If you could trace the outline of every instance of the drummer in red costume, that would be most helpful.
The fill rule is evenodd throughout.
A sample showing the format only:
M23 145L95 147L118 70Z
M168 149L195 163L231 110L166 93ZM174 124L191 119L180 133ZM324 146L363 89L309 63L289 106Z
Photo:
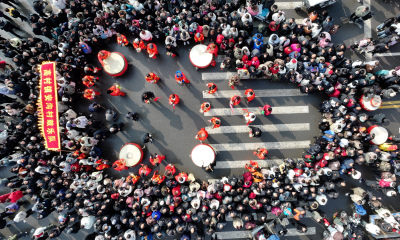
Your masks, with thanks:
M215 43L211 43L207 46L206 51L207 52L213 54L214 57L217 57L218 53L218 47ZM215 66L216 64L215 60L213 59L211 63L211 66Z
M176 170L176 169L174 165L170 164L166 165L168 166L165 166L164 176L165 176L170 179L173 178L174 174L175 176Z
M178 95L176 94L171 94L169 97L169 104L172 105L173 109L175 109L175 106L179 103L180 99Z
M150 83L156 84L160 79L160 77L156 74L152 72L151 72L147 74L145 78L146 81Z
M264 108L260 108L262 115L263 113L265 117L266 116L270 115L272 111L272 107L269 105L267 104L262 107Z
M194 37L195 42L198 43L204 43L204 35L201 33L196 33Z
M112 96L126 96L126 93L121 91L121 88L119 84L115 83L114 85L110 87L107 91L107 95L108 94Z
M211 108L211 104L208 102L204 102L201 104L200 111L202 113L208 112Z
M129 42L126 37L125 35L121 34L118 33L117 36L117 44L122 46L126 46L130 43Z
M85 96L83 97L89 100L93 100L95 97L96 96L100 95L100 93L92 89L85 89L84 92L83 96Z
M213 129L218 128L221 126L221 122L220 118L216 117L212 117L209 121L210 122L213 124L213 128L212 126Z
M138 38L136 38L133 43L133 45L134 49L138 52L140 52L144 50L146 50L146 46L144 42Z
M235 106L239 105L241 101L241 97L237 95L235 95L231 97L230 102L229 104L232 111L233 113L233 106Z
M175 79L178 84L181 85L186 84L190 84L190 82L186 77L184 73L178 70L179 71L176 71L175 75Z
M161 163L166 157L163 155L158 155L156 152L154 156L154 158L151 154L149 160L152 165L155 166L159 166Z
M162 175L158 174L158 170L154 172L152 177L151 179L154 184L160 184L165 180L165 176L160 176Z
M95 82L100 78L90 75L86 75L82 78L82 82L86 87L90 88L90 87L94 86Z
M154 43L149 43L147 46L147 51L149 55L149 58L156 59L157 57L158 52L157 47Z
M263 148L256 148L258 149L254 152L252 153L260 159L263 160L267 157L268 151L267 149Z
M218 89L216 84L214 83L207 83L208 90L208 94L214 94Z
M141 164L141 167L139 169L139 175L142 177L147 176L151 173L152 169L146 165L145 164Z
M100 50L102 51L99 51L98 55L98 59L101 64L104 65L104 64L103 60L107 59L110 55L111 53L105 50Z
M245 89L245 94L247 102L248 103L249 103L254 100L256 95L255 94L254 90L252 89L247 89L246 91Z
M201 143L207 139L208 137L208 132L204 129L206 128L201 128L198 132L195 137L195 139L199 140Z

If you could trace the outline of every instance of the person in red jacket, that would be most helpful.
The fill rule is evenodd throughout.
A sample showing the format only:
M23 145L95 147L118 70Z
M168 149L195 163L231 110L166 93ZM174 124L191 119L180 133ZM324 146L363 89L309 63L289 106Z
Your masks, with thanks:
M245 89L245 94L247 102L248 103L249 103L254 100L256 95L255 94L254 90L252 89L247 89L246 91Z
M213 124L213 128L212 126L213 129L218 128L221 126L221 122L220 118L216 117L212 117L209 121L210 122Z
M267 157L268 151L267 149L263 148L256 148L258 149L254 152L252 153L260 159L263 160Z
M146 46L144 42L138 38L136 38L133 43L133 45L134 49L138 52L140 52L144 50L146 50Z
M93 100L95 97L96 96L100 95L100 93L92 89L85 89L84 92L84 96L83 94L84 98L85 98L89 100Z
M237 95L235 95L231 97L229 104L232 111L233 113L233 106L239 105L241 101L241 97Z
M115 83L114 85L110 87L107 91L107 95L108 94L112 96L126 96L126 93L121 91L121 88L119 84Z
M100 78L90 75L86 75L82 78L82 82L86 87L90 88L90 87L94 86L95 82Z
M164 155L158 155L156 152L153 158L153 155L150 154L150 156L149 160L152 165L157 167L158 166L160 165L162 161L166 158Z
M272 111L272 107L269 105L267 104L265 105L261 108L260 108L262 115L263 113L265 117L266 116L270 115Z
M187 78L184 73L178 70L179 71L176 71L175 75L175 79L178 84L181 85L186 84L190 84L190 82Z
M198 43L204 43L204 35L201 33L196 33L194 37L195 42Z
M208 90L208 94L214 94L218 89L216 84L214 83L207 83Z
M130 43L129 42L126 37L125 35L121 34L118 33L117 36L117 44L122 46L126 46Z
M208 102L204 102L201 104L200 111L201 113L205 113L209 111L211 108L211 104Z
M172 105L173 109L175 109L175 106L179 103L180 99L178 95L176 94L171 94L169 97L169 104Z
M195 137L195 139L199 140L201 143L207 139L208 137L208 132L204 129L206 128L201 128L198 132Z
M147 46L147 51L149 55L149 58L156 59L158 54L157 46L153 43L149 43Z
M152 72L151 72L147 74L145 78L146 81L150 83L156 84L160 79L160 77L156 74Z

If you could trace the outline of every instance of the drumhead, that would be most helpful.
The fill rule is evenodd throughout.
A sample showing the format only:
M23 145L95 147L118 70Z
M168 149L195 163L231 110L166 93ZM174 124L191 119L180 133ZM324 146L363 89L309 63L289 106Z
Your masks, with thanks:
M207 47L208 46L201 44L194 46L191 50L189 54L189 58L192 64L197 67L202 68L208 67L211 63L213 58L213 56L211 53L207 53L206 51Z
M126 162L126 166L129 167L135 166L141 162L143 157L143 152L140 146L136 144L132 143L127 143L129 144L125 144L121 149L119 155L119 159L124 159Z
M104 60L103 59L104 65L103 67L106 72L110 74L117 74L121 72L125 69L126 65L126 62L124 58L120 53L112 52L111 52L110 56Z
M200 144L196 146L192 149L191 156L193 163L197 166L202 167L206 167L214 162L215 160L216 155L214 150L210 145L206 144Z
M375 136L371 141L373 144L380 145L384 143L385 143L388 138L389 135L387 130L384 128L376 125L371 127L369 132L372 136L373 133Z

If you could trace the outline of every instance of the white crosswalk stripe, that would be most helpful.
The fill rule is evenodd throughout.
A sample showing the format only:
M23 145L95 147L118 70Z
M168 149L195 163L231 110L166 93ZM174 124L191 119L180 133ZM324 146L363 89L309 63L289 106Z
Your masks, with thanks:
M233 161L217 161L215 167L213 168L218 169L225 169L240 168L244 168L245 164L247 164L251 161L249 160L237 160ZM285 161L282 159L268 159L264 160L250 160L256 162L257 162L259 167L263 168L266 167L270 167L279 165L283 163ZM295 160L299 160L301 159L297 159Z
M251 126L260 128L262 132L272 132L293 131L306 131L310 130L310 124L308 123L296 123L294 124L279 124L257 125L251 125ZM246 125L241 125L237 126L222 126L218 128L213 129L212 127L206 127L206 131L210 134L218 134L239 133L245 133L249 132L249 127Z
M228 116L241 115L245 114L246 110L247 109L247 111L255 113L256 115L260 115L263 114L261 108L257 107L250 107L252 108L233 108L233 110L230 108L212 108L207 112L204 113L204 116ZM287 114L304 114L309 113L309 107L307 106L279 106L281 107L276 106L272 106L272 114L274 115Z
M204 72L206 73L202 73L202 80L205 81L223 80L227 80L228 79L234 75L238 74L234 72Z
M215 233L219 239L223 240L224 239L246 239L251 238L251 231L225 231L223 232L217 232ZM309 235L315 235L316 233L316 228L314 227L309 227L307 230L307 232L303 233L298 232L296 228L289 228L287 229L287 233L284 237L304 236Z
M254 90L256 97L280 97L299 96L306 96L306 94L302 93L300 90L296 89L265 89L261 90ZM209 94L207 91L203 92L203 98L229 98L235 95L238 95L243 97L245 96L244 91L234 90L219 90L213 94Z
M277 1L275 4L277 5L279 10L288 9L295 9L297 7L301 7L303 3L304 2L298 1L282 2Z
M276 142L246 143L236 143L214 144L210 144L215 150L216 151L244 151L255 150L258 148L265 148L269 150L273 150L275 149L279 150L288 149L293 149L308 148L311 143L311 141L307 140L303 141L294 141Z

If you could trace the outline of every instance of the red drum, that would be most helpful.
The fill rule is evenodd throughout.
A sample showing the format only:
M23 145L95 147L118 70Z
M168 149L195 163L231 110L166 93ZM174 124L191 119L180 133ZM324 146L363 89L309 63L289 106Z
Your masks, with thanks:
M362 107L364 109L368 111L373 111L377 110L381 106L382 100L380 96L378 95L374 95L372 98L368 99L363 95L362 95L360 99L360 104Z
M375 125L374 125L370 127L369 126L368 131L370 135L374 134L375 136L372 138L371 143L376 145L380 145L386 142L388 138L389 135L387 130L385 128Z
M202 44L200 44L195 46L190 50L189 57L190 61L195 67L200 68L206 68L211 64L213 59L213 55L210 53L206 52L207 46Z
M216 156L215 150L209 145L207 144L199 144L193 148L191 154L191 158L194 164L199 167L206 167L213 163L214 163Z
M124 55L118 52L110 52L107 58L99 60L102 65L105 72L111 76L115 77L120 76L125 73L128 67L128 63Z
M143 157L143 153L142 149L138 144L132 143L126 143L121 149L119 155L119 159L121 159L125 160L125 166L127 167L131 167L135 166L141 162Z

